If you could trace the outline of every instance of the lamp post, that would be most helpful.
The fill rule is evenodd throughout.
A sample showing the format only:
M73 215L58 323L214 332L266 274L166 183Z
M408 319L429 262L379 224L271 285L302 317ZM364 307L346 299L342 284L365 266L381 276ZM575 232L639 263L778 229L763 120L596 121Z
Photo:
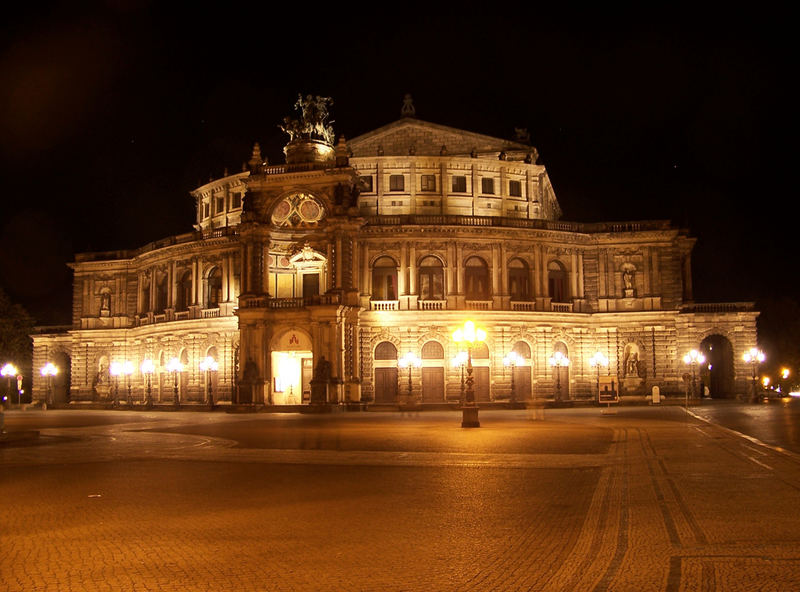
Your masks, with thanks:
M133 401L132 402L131 380L131 376L134 371L134 366L132 362L128 360L122 361L122 372L125 376L127 393L126 396L126 404L128 408L132 407Z
M10 392L11 388L11 381L12 377L16 378L18 371L16 367L11 363L6 363L0 370L0 374L7 378L7 396ZM20 403L20 394L18 388L18 406ZM11 399L8 400L11 402Z
M140 369L146 380L146 387L145 404L147 408L151 408L152 406L151 377L155 370L155 366L152 360L146 358L142 363Z
M466 343L467 347L466 384L465 399L462 405L462 427L480 427L478 412L478 407L475 400L474 391L474 382L471 352L472 347L475 342L483 342L486 338L486 331L481 328L476 328L475 323L470 320L465 322L464 326L455 330L453 334L453 339L457 344Z
M47 386L46 395L46 405L52 405L52 377L58 374L58 368L52 362L48 362L40 371L42 376L45 377Z
M460 391L460 395L459 402L462 406L464 404L465 390L465 368L467 360L467 351L460 351L457 355L453 357L452 362L452 367L460 367L461 372Z
M756 348L751 348L749 351L744 353L742 357L745 362L751 365L752 369L752 396L754 400L757 395L757 366L765 360L765 354Z
M413 352L409 351L403 357L398 360L398 366L401 368L408 368L408 392L406 405L412 404L412 367L420 368L422 365L422 360L416 356Z
M174 386L174 403L176 407L180 405L179 394L178 379L179 373L183 371L183 365L177 357L172 357L169 361L167 365L167 371L173 374Z
M504 366L510 366L511 370L511 388L510 401L512 405L516 403L515 373L515 367L523 361L521 356L516 352L512 350L503 358L503 362Z
M209 408L213 409L213 400L212 385L211 372L216 372L218 369L218 363L212 356L208 356L199 363L200 370L205 372L207 389L207 401Z
M561 385L560 376L562 367L569 367L570 361L562 352L556 351L549 359L549 364L556 369L557 384L556 387L556 401L561 401Z
M596 369L596 375L598 398L600 394L600 372L601 366L607 368L609 364L608 358L601 352L597 351L589 360L590 366Z
M111 361L109 368L109 372L114 378L114 392L115 392L113 404L115 408L119 406L119 377L123 371L122 367L122 363L117 361Z
M705 356L696 350L692 350L683 357L684 363L690 365L692 374L691 381L691 387L693 398L695 395L696 369L698 364L703 364L705 361ZM688 395L689 389L686 390L686 406L688 409Z

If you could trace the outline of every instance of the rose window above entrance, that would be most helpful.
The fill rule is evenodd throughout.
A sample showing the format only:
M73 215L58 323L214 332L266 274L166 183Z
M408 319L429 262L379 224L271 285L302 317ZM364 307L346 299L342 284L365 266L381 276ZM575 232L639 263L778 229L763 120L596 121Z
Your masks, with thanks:
M304 193L297 193L288 196L279 202L273 210L272 217L272 223L277 226L286 227L305 227L314 226L324 217L324 209L321 203L315 199L312 195Z

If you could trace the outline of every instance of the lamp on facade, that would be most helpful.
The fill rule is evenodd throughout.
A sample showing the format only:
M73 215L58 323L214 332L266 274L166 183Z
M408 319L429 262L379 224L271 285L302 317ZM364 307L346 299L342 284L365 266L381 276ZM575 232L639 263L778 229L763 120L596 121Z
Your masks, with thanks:
M43 377L45 377L47 386L46 395L46 404L52 405L52 381L54 376L58 374L58 367L53 364L52 362L48 362L45 366L41 368L40 372Z
M11 363L6 363L0 370L0 375L6 377L7 381L7 396L10 392L11 388L11 383L12 377L16 378L18 371L16 367ZM18 388L18 405L20 402L20 394Z
M607 368L609 364L608 358L601 352L597 351L589 360L590 366L596 369L596 375L598 398L600 393L600 371L601 367Z
M756 348L752 348L743 354L743 360L752 366L752 396L754 400L757 395L757 369L759 364L765 361L765 354Z
M119 375L123 373L122 367L122 363L117 361L112 361L109 366L109 374L114 377L114 387L115 395L113 404L114 408L119 406Z
M131 376L134 371L134 365L130 360L125 360L122 363L121 373L125 376L127 392L126 399L126 403L129 408L133 405L132 397Z
M180 405L179 394L178 379L180 372L182 372L184 368L183 365L177 357L172 357L169 361L167 365L167 371L173 374L174 386L174 403L177 407Z
M510 401L512 404L516 403L515 372L515 367L520 364L523 360L521 356L517 352L512 350L503 359L504 366L510 366L511 370L511 390Z
M146 385L145 404L148 408L152 408L152 402L151 377L155 370L155 366L152 360L146 359L141 363L140 369L146 380Z
M683 357L684 363L690 365L692 374L691 377L691 387L693 398L695 395L696 369L698 364L703 364L705 361L705 356L700 352L696 350L692 350ZM686 390L686 406L688 409L688 395L689 389Z
M549 359L549 364L556 369L557 384L556 387L556 401L561 401L561 385L560 376L562 367L569 367L570 361L562 352L556 351Z
M474 391L474 381L471 351L472 347L475 342L479 343L485 341L487 335L484 329L476 327L474 322L470 320L465 322L463 327L456 329L453 334L453 339L458 345L463 343L467 345L466 386L464 401L462 405L462 427L480 427L478 415L478 407L475 400Z
M465 377L464 373L467 360L467 351L461 351L455 356L454 356L451 363L454 368L460 367L461 372L460 391L460 395L459 402L462 406L464 402L465 390Z
M416 356L417 355L410 351L397 361L400 368L408 368L408 387L407 404L411 404L413 400L412 395L412 367L420 368L422 365L422 360Z
M209 407L213 409L213 398L212 385L211 372L215 372L218 371L218 362L211 356L206 356L199 364L200 370L204 372L206 376L207 394L207 402Z

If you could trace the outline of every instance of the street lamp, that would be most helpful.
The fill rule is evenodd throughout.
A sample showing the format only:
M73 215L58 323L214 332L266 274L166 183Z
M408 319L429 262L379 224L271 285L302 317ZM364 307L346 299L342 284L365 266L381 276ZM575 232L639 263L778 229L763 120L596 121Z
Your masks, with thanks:
M128 360L122 361L122 367L121 372L125 375L126 381L127 392L126 401L128 408L132 407L131 377L131 376L134 371L134 366L132 362Z
M403 357L398 360L398 366L401 368L408 368L408 387L407 404L412 404L412 367L420 368L422 365L422 360L416 356L413 352L409 351Z
M10 393L11 387L11 381L12 377L16 378L18 371L16 367L11 363L6 363L0 370L0 374L7 378L7 394ZM20 403L20 394L18 388L18 406Z
M601 352L597 351L589 360L591 366L596 369L598 398L600 394L600 370L601 366L607 368L609 364L608 358Z
M145 403L148 408L152 408L151 377L155 370L155 366L152 360L146 358L142 363L140 369L142 373L146 378L146 392Z
M569 367L570 361L561 351L556 351L549 359L549 364L556 369L557 382L556 391L556 401L561 401L561 385L560 376L562 367Z
M460 397L459 401L462 406L464 402L465 390L465 377L464 372L467 361L467 357L468 355L466 351L460 351L457 355L453 357L452 362L451 361L453 367L460 367L461 372L460 393Z
M511 392L510 401L512 405L516 403L515 373L515 367L523 361L522 357L517 352L512 350L503 359L504 366L511 366Z
M206 376L207 392L207 400L209 408L213 409L213 398L212 387L211 372L216 372L218 369L218 363L212 356L208 356L199 363L200 370L205 372Z
M169 361L167 365L167 372L173 373L174 381L174 403L177 407L180 405L179 395L178 380L179 373L183 371L183 365L177 357L172 357Z
M467 373L466 382L465 400L462 405L462 427L480 427L478 415L478 407L475 400L474 393L474 382L471 350L474 343L485 341L487 335L485 330L481 328L476 328L475 323L470 320L465 322L464 326L455 330L452 337L457 344L466 343L467 347L467 364L466 369Z
M692 350L683 357L684 363L690 365L692 374L691 383L691 387L693 398L695 395L696 369L698 364L703 364L705 361L705 356L700 352L696 350ZM688 395L689 389L686 390L686 406L688 409Z
M52 382L53 376L58 375L58 368L52 362L48 362L40 371L42 376L46 378L47 387L46 396L46 404L52 405Z
M757 368L760 363L764 362L765 358L765 354L756 348L751 348L749 351L744 353L742 357L745 363L751 364L752 370L752 396L754 400L757 395Z
M116 361L112 361L109 367L109 372L114 378L115 383L114 388L115 393L113 405L115 407L119 407L119 377L123 372L123 366L121 362Z

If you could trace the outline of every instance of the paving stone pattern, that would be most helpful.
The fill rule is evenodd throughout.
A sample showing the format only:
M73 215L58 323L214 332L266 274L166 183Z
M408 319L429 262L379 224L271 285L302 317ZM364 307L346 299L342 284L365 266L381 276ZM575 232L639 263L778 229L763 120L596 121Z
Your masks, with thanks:
M33 445L0 446L0 579L0 590L27 591L235 591L473 591L560 590L625 591L800 590L800 516L800 461L796 455L763 447L693 418L676 407L601 414L599 410L548 410L543 421L533 421L523 412L483 412L481 429L462 430L454 413L422 413L414 418L385 413L319 417L177 413L97 412L76 423L75 412L7 413L7 430L39 428L42 437Z

